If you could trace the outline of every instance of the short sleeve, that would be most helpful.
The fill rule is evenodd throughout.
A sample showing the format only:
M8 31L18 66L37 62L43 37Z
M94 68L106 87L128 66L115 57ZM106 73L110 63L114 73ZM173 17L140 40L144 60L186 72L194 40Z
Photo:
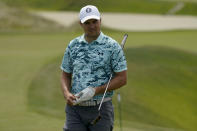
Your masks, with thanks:
M111 65L112 63L112 68L114 72L121 72L125 70L127 70L127 65L125 56L123 51L121 47L118 43L116 43L114 49L113 48L112 59L111 58L112 62Z
M63 57L62 63L60 68L65 72L70 73L72 73L72 64L71 55L69 47L67 47Z

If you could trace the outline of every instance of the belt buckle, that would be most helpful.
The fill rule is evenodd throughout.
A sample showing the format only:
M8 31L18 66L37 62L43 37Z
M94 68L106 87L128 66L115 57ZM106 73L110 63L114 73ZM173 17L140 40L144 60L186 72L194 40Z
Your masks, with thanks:
M86 105L89 106L94 106L98 105L98 101L96 100L88 100L90 101L86 101Z

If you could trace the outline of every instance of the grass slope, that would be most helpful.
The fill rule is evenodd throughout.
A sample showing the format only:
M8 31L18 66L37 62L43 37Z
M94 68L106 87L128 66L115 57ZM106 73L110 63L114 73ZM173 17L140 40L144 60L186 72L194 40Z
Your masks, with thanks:
M160 130L181 129L191 131L196 130L195 121L197 121L197 114L196 110L197 108L195 102L197 99L195 92L197 91L196 87L197 85L197 58L196 49L194 45L197 40L196 38L190 39L190 45L187 50L183 50L188 42L183 42L176 48L170 38L178 39L182 41L188 37L196 34L196 31L185 31L179 32L173 31L175 32L145 33L129 33L129 37L142 38L136 41L137 45L132 45L132 39L128 39L125 51L128 63L128 85L119 90L123 96L122 105L123 118L125 126L131 128L133 127L144 130ZM61 61L61 57L57 57L43 66L33 79L28 90L28 101L29 109L43 114L63 119L64 102L60 88L60 81L59 83L60 72L59 68ZM117 117L118 119L117 104L115 97L114 98L116 116L116 124L118 124ZM120 40L120 32L113 32L112 37L118 35ZM154 38L157 37L161 41L154 41L149 38ZM164 38L166 46L163 45Z
M30 13L24 9L21 8L11 7L4 3L0 2L0 10L1 8L0 17L0 30L1 32L17 30L23 30L28 31L26 30L33 31L44 31L42 30L49 31L53 31L58 30L60 31L63 27L59 25L54 22L52 22L43 18L36 16Z
M29 1L23 0L15 0L15 2L12 2L12 0L1 0L11 5L16 6L24 6L29 8L49 10L70 10L77 11L83 6L88 4L92 4L98 6L101 11L108 12L123 12L142 13L163 14L167 13L169 9L176 5L177 1L173 1L151 0L125 0L117 1L111 0L103 1L99 0L95 1L91 0L64 0L55 0L57 1L51 0L27 0ZM182 14L197 15L197 4L196 2L188 1L184 1L185 5L184 8L177 14Z
M130 56L128 60L129 67L131 67L129 75L130 81L128 82L128 86L131 89L126 91L122 90L121 89L123 96L127 96L131 95L133 97L129 99L125 99L125 107L128 103L132 103L131 104L130 110L125 108L125 112L126 112L125 119L127 114L133 114L129 118L135 120L134 121L138 120L142 122L144 121L150 124L169 127L185 129L186 130L194 130L195 124L193 122L197 120L196 107L194 103L197 99L195 95L197 83L196 82L197 78L196 59L196 55L172 49L161 47L141 47L143 48L132 49L128 50L127 56ZM134 119L132 117L134 115ZM134 108L137 107L137 109Z

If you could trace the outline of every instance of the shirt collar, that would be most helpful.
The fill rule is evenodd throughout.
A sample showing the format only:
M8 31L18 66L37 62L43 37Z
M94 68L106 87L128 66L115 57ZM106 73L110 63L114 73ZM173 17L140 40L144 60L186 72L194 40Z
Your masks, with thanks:
M97 41L95 42L100 43L102 42L102 37L103 39L104 35L101 31L100 34L97 39L93 41L93 42ZM80 43L84 42L85 43L89 43L85 40L85 36L84 38L85 34L83 34L83 35L79 37L79 41Z

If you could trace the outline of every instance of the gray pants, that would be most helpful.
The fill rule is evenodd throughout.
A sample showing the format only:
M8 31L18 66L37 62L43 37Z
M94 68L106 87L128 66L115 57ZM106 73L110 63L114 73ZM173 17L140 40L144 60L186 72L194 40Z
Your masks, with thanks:
M66 108L66 118L65 127L64 125L63 131L112 131L113 129L114 117L114 113L113 108L112 101L107 101L102 104L101 111L100 110L101 117L100 121L98 121L95 125L91 125L90 122L95 119L98 115L98 109L99 105L95 106L71 106L67 105Z

